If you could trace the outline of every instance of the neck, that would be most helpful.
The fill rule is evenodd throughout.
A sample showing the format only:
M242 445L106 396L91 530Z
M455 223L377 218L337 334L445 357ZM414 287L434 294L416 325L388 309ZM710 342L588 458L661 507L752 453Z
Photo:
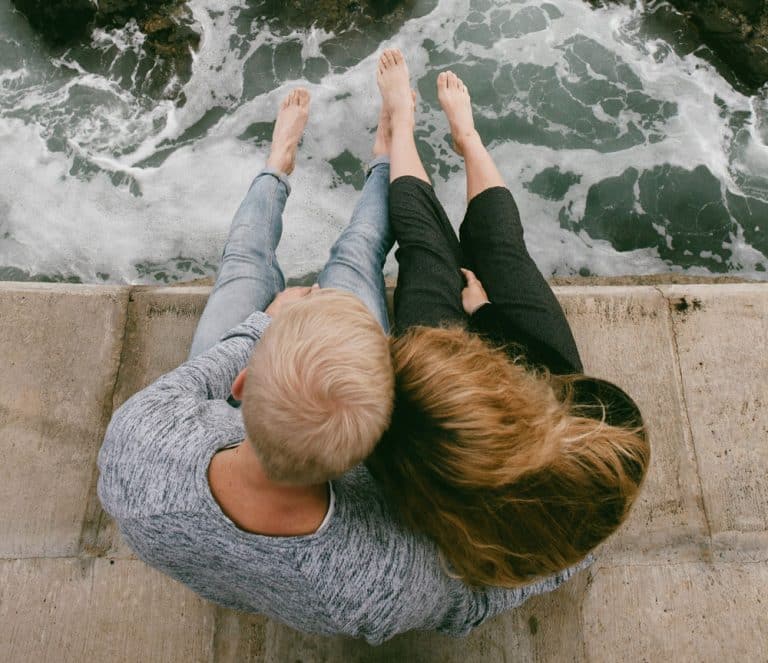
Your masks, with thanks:
M209 470L209 482L213 495L226 514L242 528L253 532L279 536L311 533L321 524L327 510L329 495L326 482L304 486L294 486L276 482L268 477L250 442L246 440L236 447L219 452L213 457Z
M232 476L240 481L242 485L258 491L268 490L289 495L301 495L309 493L313 494L317 492L318 487L325 487L326 483L306 485L291 485L277 482L269 478L250 441L246 438L243 443L232 449L231 464L231 470Z

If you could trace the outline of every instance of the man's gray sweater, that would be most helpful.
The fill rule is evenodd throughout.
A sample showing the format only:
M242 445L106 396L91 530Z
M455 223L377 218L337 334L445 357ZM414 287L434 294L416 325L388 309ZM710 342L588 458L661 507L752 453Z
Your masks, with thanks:
M214 453L245 438L241 414L226 402L234 378L246 364L252 348L271 320L265 313L256 313L228 333L212 349L177 368L128 400L114 415L98 458L100 473L98 493L105 510L116 520L123 536L141 559L215 602L234 609L264 614L302 631L359 637L375 645L409 629L431 629L462 636L486 619L523 603L529 597L555 589L587 563L518 589L472 589L446 573L433 542L407 530L397 522L367 470L361 465L333 483L334 507L319 530L309 536L267 537L242 531L226 517L211 494L206 476Z

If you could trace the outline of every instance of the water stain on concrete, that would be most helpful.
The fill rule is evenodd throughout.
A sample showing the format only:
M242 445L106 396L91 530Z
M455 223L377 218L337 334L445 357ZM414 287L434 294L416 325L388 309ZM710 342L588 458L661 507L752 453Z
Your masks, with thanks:
M684 313L688 312L689 310L696 311L702 310L703 306L701 300L697 298L693 298L689 304L688 300L684 297L682 297L674 303L674 307L677 312Z

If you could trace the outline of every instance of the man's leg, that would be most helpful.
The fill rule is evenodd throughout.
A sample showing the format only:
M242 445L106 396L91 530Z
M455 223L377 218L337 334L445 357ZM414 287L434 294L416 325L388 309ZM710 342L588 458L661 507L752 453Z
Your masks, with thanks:
M282 231L282 214L290 189L286 175L293 171L296 149L308 117L309 94L300 88L291 92L281 106L274 129L272 146L265 170L256 177L234 217L225 246L215 284L197 328L189 354L190 359L215 345L224 333L245 319L253 312L267 307L277 293L284 289L284 279L275 255Z
M414 140L414 105L409 80L408 68L399 50L385 50L379 61L377 78L383 101L384 110L389 113L392 126L390 205L390 219L399 247L396 255L399 263L398 283L395 293L395 322L399 333L414 325L438 326L445 323L464 325L467 320L461 302L463 279L459 270L463 260L459 242L441 205L437 199L421 162Z
M388 116L381 114L374 147L374 158L369 167L361 196L354 210L351 220L332 247L329 260L318 277L318 284L323 288L336 288L353 293L366 305L382 326L385 332L389 332L389 326L384 279L382 271L385 260L394 242L388 216L389 165L389 136L390 132Z

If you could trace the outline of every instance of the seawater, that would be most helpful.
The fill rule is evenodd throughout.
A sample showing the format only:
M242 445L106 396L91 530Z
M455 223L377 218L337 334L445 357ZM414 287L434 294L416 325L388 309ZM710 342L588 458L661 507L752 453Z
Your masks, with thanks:
M189 78L164 80L159 90L142 33L134 22L119 30L95 30L85 45L52 51L5 0L0 4L0 278L48 278L88 282L169 282L214 274L230 220L264 158L278 101L297 83L310 88L312 114L300 151L278 256L285 273L297 278L321 268L331 244L349 218L363 180L379 109L374 73L377 54L386 45L405 51L418 97L417 142L439 196L457 225L465 207L462 163L449 147L447 126L436 100L435 78L448 67L463 77L473 96L477 124L518 202L531 254L545 274L732 273L764 279L768 262L768 108L765 95L747 96L735 90L712 66L695 55L677 56L673 43L646 28L640 10L623 7L595 10L580 0L416 0L408 3L404 21L368 29L289 29L264 14L267 3L194 0L190 4L203 37ZM397 271L390 257L388 274Z

